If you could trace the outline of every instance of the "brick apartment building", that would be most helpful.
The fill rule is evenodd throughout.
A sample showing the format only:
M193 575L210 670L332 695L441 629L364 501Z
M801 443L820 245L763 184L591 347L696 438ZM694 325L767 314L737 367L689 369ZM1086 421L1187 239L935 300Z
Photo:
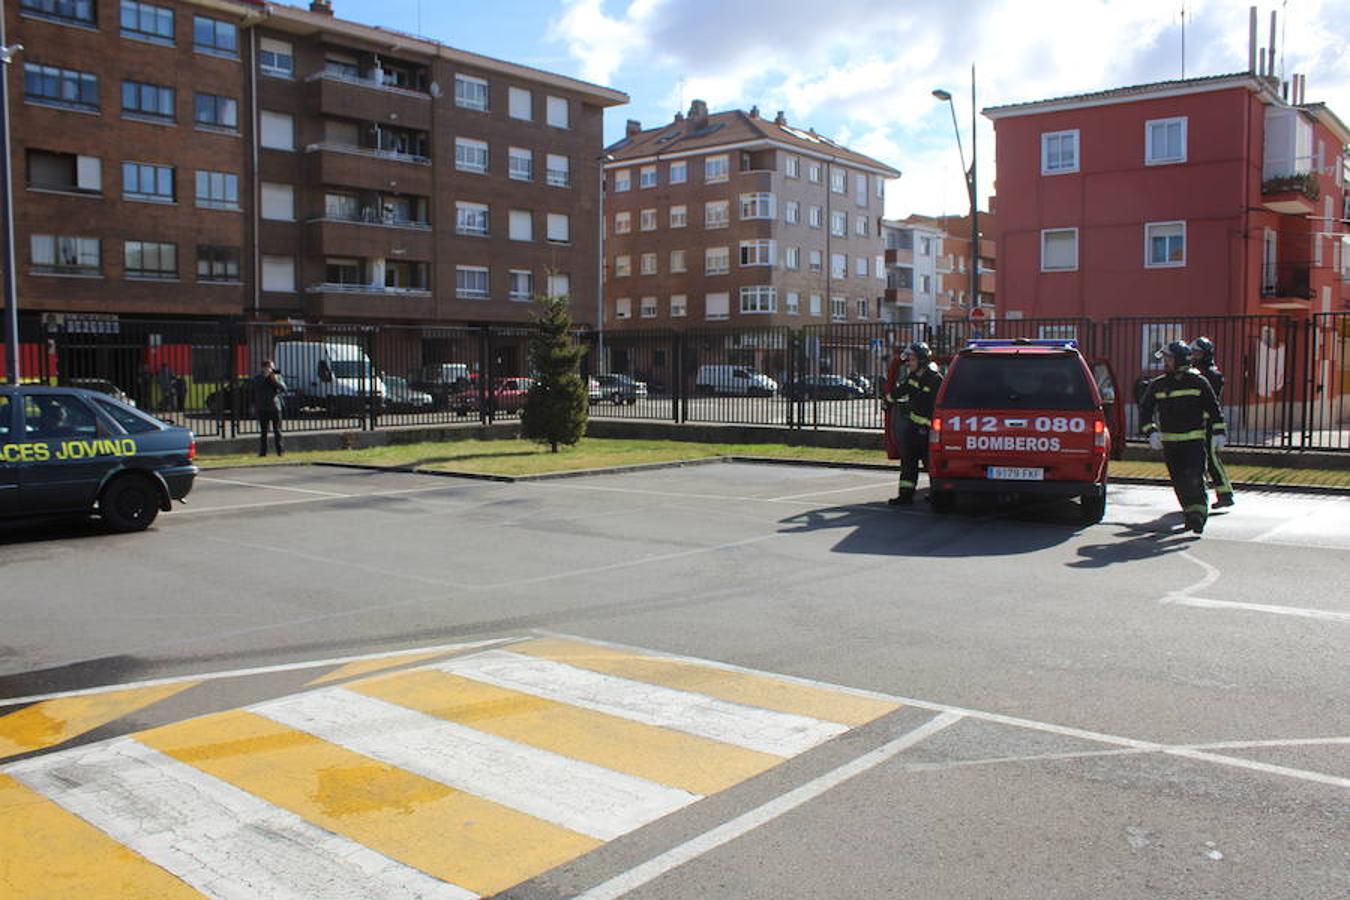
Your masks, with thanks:
M883 221L887 278L886 292L887 310L895 321L934 324L955 320L991 318L997 315L995 300L995 241L989 236L997 233L994 216L990 213L980 213L981 236L977 295L972 300L969 281L970 247L969 217L934 217L913 214L902 221Z
M230 317L345 322L464 323L524 321L533 295L546 290L578 296L580 315L594 309L603 110L628 101L620 92L333 16L332 3L316 0L308 9L243 0L15 0L6 5L8 39L25 47L10 71L19 301L21 311L80 316Z
M662 127L645 130L630 120L625 138L607 149L605 327L615 329L704 325L746 327L882 320L885 278L881 224L886 180L900 177L899 171L819 135L789 125L781 112L772 120L761 117L757 109L709 113L704 101L695 100L688 111Z

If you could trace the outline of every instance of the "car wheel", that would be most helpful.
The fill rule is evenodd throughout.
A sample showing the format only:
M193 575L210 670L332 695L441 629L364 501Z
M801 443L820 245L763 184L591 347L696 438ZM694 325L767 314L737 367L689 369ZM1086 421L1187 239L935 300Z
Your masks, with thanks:
M159 512L159 492L150 479L140 475L123 475L114 480L105 490L99 501L99 512L106 524L116 532L134 532L146 529L153 523Z
M621 405L625 402L622 393L616 390L611 396L611 402L615 405Z
M946 490L942 491L932 490L929 496L930 502L934 511L940 514L948 514L956 510L957 503L957 495L955 491Z
M1091 494L1085 494L1080 497L1080 520L1083 524L1088 525L1100 523L1104 517L1106 505L1106 497L1104 491L1101 495Z

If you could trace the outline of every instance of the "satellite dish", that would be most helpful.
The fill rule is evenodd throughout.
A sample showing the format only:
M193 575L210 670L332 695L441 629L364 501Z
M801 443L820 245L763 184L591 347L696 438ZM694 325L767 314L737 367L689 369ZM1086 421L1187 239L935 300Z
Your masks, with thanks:
M439 98L441 95L441 89L438 83L433 81L429 86L429 92L433 98Z

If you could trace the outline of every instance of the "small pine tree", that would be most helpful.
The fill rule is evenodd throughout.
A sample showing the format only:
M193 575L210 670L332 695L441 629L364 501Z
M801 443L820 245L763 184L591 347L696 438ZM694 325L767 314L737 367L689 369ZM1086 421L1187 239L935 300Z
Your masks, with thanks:
M530 346L531 373L534 378L522 414L522 435L550 447L555 454L560 445L575 445L585 433L588 417L588 390L577 370L586 349L573 341L569 298L565 296L544 296L537 299L539 310L536 317L538 330Z

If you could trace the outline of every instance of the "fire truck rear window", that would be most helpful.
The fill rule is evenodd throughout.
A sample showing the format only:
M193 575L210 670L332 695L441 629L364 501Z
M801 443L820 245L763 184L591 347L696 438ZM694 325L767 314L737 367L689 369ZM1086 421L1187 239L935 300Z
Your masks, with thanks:
M960 409L1079 410L1094 409L1093 399L1082 364L1076 356L987 355L961 356L952 367L942 402L943 408Z

